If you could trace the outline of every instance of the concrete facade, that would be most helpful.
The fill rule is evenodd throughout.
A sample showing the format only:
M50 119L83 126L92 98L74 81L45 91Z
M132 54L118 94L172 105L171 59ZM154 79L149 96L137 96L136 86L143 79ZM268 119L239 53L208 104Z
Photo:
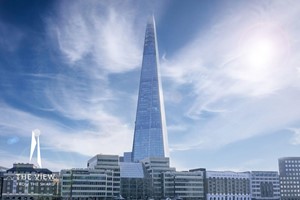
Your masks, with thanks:
M114 198L112 186L111 180L110 182L111 172L106 172L105 170L87 169L70 169L68 170L61 170L61 195L63 199L84 199L88 198L99 199L103 199L107 197Z
M251 192L252 200L279 200L280 198L280 189L279 176L278 172L274 171L252 171L251 174Z
M248 172L241 172L221 171L207 171L206 174L205 186L206 190L206 199L209 200L250 200L251 198L250 187L250 173Z
M284 200L300 200L300 157L285 157L279 159L279 167L280 187L281 199Z
M197 172L191 172L187 171L181 172L170 171L168 172L163 172L162 175L162 187L163 195L164 197L175 198L180 198L188 200L203 200L204 198L204 172L199 171Z

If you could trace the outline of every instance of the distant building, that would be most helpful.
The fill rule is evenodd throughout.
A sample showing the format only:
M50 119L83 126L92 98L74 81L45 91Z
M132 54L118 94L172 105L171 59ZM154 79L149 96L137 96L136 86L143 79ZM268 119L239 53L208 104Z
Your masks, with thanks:
M6 172L6 171L8 168L0 166L0 172Z
M120 195L120 175L119 156L115 155L106 155L98 154L90 159L87 164L88 168L82 169L69 169L61 171L61 195L63 199L90 198L93 199L103 199L105 198L112 199Z
M280 198L280 190L279 177L278 172L274 171L252 171L251 174L251 192L252 200L279 200Z
M279 159L279 167L280 187L281 199L284 200L299 200L300 198L300 157L284 157Z
M147 158L139 162L119 162L119 156L115 155L107 155L99 154L90 159L87 164L88 168L82 169L70 169L61 171L61 195L63 199L137 199L166 199L167 197L188 200L204 200L204 185L205 169L200 169L182 172L176 172L174 168L170 167L169 158L163 157L153 157Z
M0 166L0 199L2 199L2 195L3 187L2 188L3 184L4 174L6 172L7 168Z
M91 168L99 170L104 170L107 176L107 187L108 193L107 191L108 196L118 196L120 193L120 175L119 156L117 155L105 155L99 154L91 158L88 162L88 167Z
M168 172L172 171L175 172L175 168L171 168L170 165L169 158L155 157L149 157L151 158L147 158L141 161L144 164L145 168L149 175L151 180L151 188L152 190L150 196L155 199L159 199L164 197L163 190L163 181L162 183L163 174L164 172Z
M105 170L89 169L71 169L67 170L61 170L61 197L64 199L81 199L86 198L97 199L104 198L108 197L113 198L112 184L109 180L111 176L111 172L106 172Z
M132 162L132 152L124 152L123 158L123 162Z
M220 171L207 171L206 174L205 186L206 190L206 199L209 200L250 200L251 198L250 187L250 173L248 172L240 172Z
M13 165L13 168L9 169L3 173L2 198L3 199L22 199L20 200L26 199L30 200L41 199L46 199L50 200L58 198L57 189L57 185L59 184L57 175L53 173L49 170L45 168L37 168L32 164L27 164L19 163Z
M191 172L189 171L183 172L167 171L169 172L163 172L162 175L162 187L163 195L164 197L173 198L178 198L192 200L204 200L204 173L203 171L199 171Z

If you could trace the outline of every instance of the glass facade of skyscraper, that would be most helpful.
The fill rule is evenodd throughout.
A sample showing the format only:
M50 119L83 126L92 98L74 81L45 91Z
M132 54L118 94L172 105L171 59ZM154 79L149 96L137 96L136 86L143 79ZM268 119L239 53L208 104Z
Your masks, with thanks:
M160 79L158 69L158 55L155 24L154 18L151 18L148 23L146 29L145 37L143 58L139 90L137 110L136 116L134 138L132 156L133 161L138 161L148 157L165 157L165 147L166 138L165 117Z

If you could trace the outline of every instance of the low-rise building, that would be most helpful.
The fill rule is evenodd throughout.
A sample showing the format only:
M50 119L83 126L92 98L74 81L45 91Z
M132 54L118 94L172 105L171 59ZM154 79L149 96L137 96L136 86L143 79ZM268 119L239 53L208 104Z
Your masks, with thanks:
M115 155L105 155L99 154L90 159L87 164L88 168L82 169L67 169L61 171L61 195L63 199L85 199L89 198L96 199L112 199L120 195L120 173L119 156Z
M46 199L51 200L56 198L56 190L58 183L56 175L49 170L45 168L37 168L32 164L27 164L19 163L13 165L13 168L9 169L3 173L2 198L3 199L21 199L21 200L25 199L29 200L29 199L33 200L38 199Z
M108 155L98 154L90 159L87 164L88 168L90 168L98 170L104 170L107 177L107 193L108 197L112 197L119 196L120 194L120 173L119 156L117 155Z
M86 198L98 199L108 197L113 197L111 187L108 183L108 179L111 175L111 172L106 172L105 170L87 169L71 169L67 170L61 170L61 197L64 199L88 199Z
M279 200L280 198L280 190L279 177L278 172L274 171L252 171L251 174L251 192L252 200Z
M204 172L202 171L198 171L192 172L188 171L180 172L173 171L169 171L167 172L163 172L162 174L163 196L169 198L178 198L192 200L204 200Z
M251 198L250 187L250 173L248 172L241 172L221 171L207 171L206 174L205 186L206 190L206 199L209 200L250 200Z
M170 165L169 158L157 157L149 157L151 158L146 158L141 161L145 167L146 170L151 180L151 191L152 189L150 196L151 198L158 199L164 198L163 189L163 184L162 179L164 171L165 172L176 171L175 168L171 168Z
M148 199L148 198L151 194L151 181L150 177L142 163L122 162L120 163L121 187L121 196L126 199Z

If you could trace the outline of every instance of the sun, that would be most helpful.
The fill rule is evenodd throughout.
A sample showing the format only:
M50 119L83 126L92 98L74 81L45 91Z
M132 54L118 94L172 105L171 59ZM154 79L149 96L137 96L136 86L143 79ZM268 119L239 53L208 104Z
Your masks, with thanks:
M250 66L255 67L265 67L273 62L271 61L274 60L277 53L276 41L273 40L269 38L260 37L262 38L253 38L252 40L248 41L247 47L245 47L244 52L245 60Z
M279 52L278 40L279 40L274 31L275 30L265 26L259 25L261 26L252 27L252 29L248 30L240 42L241 42L241 50L240 48L242 58L244 61L244 63L250 67L258 68L260 67L264 68L265 67L270 66L275 59Z
M235 77L246 81L257 82L261 82L265 80L270 78L274 73L277 73L284 64L283 64L288 54L288 43L282 30L276 26L272 24L256 24L252 26L245 30L239 39L239 44L237 58L239 64L234 73Z

